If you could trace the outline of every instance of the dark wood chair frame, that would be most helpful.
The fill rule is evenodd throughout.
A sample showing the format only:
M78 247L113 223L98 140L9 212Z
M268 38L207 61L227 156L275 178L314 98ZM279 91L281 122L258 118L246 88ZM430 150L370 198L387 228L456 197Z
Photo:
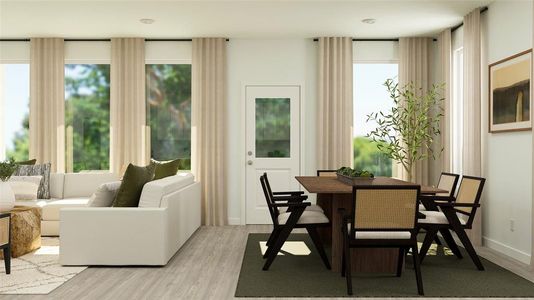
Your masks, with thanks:
M304 201L307 200L307 196L302 191L286 192L272 192L266 173L259 177L274 227L272 232L267 242L268 249L262 257L267 259L262 269L267 271L294 228L305 228L310 236L321 258L327 269L332 269L317 230L318 227L328 227L331 223L309 224L297 224L305 209L312 204ZM278 217L280 214L278 208L287 207L287 211L290 215L285 224L279 224Z
M485 178L469 176L463 176L461 180L468 179L479 180L480 182L474 203L457 203L455 197L432 197L435 201L427 203L435 210L439 207L447 219L450 224L441 224L419 223L417 228L426 230L426 234L420 252L421 262L423 261L433 240L437 237L437 233L440 232L449 246L452 252L460 259L463 257L450 232L454 231L478 270L483 271L484 267L464 229L471 229L478 207L480 207L480 200L485 182ZM465 225L462 225L458 217L457 213L467 215L468 219ZM468 207L472 208L470 213L457 209L459 207ZM446 232L446 236L442 234Z
M438 207L434 202L435 200L440 201L435 197L442 197L444 196L428 195L421 195L420 201L423 205L427 211L439 211ZM460 251L455 251L451 249L458 249L456 244L449 231L445 229L440 229L439 231L445 241L454 254L461 258L462 256ZM450 192L448 196L449 197L453 197L457 188L458 183L460 175L452 173L445 172L441 172L442 175L452 176L455 178ZM438 245L442 245L440 239L436 235L435 241ZM453 199L449 198L447 202ZM441 175L439 180L441 181ZM439 181L438 184L439 187Z
M10 220L10 216L9 212L4 214L0 214L0 219L4 218L8 218L8 229L7 227L8 233L8 243L0 246L0 249L3 249L4 262L5 266L6 274L10 274L11 268L11 230L10 225L11 227Z
M369 189L379 189L377 190L392 189L396 190L403 189L410 189L417 190L417 199L420 195L420 186L415 185L411 186L367 186L353 187L353 194L354 203L351 215L346 215L345 209L339 209L338 213L342 214L342 224L341 228L343 235L343 245L342 266L341 275L346 277L348 295L353 295L351 272L351 261L350 248L399 248L399 252L397 265L396 276L400 277L402 273L403 264L405 256L410 249L412 254L417 284L418 294L424 296L424 292L418 252L417 234L418 200L414 201L415 209L413 228L391 228L387 229L375 228L371 228L361 229L355 228L355 222L352 216L355 216L357 194L358 190ZM355 239L356 231L410 231L411 235L410 239ZM350 222L350 234L348 227Z

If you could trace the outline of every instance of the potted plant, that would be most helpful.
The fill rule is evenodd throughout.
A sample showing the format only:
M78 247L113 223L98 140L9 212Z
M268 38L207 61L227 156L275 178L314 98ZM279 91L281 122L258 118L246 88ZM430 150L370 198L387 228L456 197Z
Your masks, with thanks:
M0 163L0 212L9 211L14 207L15 201L15 196L11 187L8 182L7 182L12 175L16 170L19 166L11 159Z
M390 158L400 163L406 172L408 181L412 181L415 164L419 161L430 158L435 159L436 154L432 146L436 137L440 135L440 121L443 114L442 99L441 95L444 88L444 84L434 85L425 93L420 88L416 88L412 82L400 88L392 79L388 79L384 84L387 88L388 92L395 104L390 111L373 113L367 116L367 121L375 121L378 125L376 129L370 132L367 136L377 143L377 149ZM437 154L439 155L443 149Z

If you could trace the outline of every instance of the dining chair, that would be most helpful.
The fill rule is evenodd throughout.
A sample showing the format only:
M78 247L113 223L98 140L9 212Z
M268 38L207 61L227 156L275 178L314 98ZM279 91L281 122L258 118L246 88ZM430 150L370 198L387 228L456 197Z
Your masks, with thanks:
M353 187L352 196L354 203L351 215L347 215L343 208L338 211L342 214L343 250L341 275L346 277L347 287L347 294L352 295L351 261L350 248L399 248L396 276L401 276L405 256L411 248L419 296L424 294L422 278L418 254L416 221L418 212L418 198L420 194L420 185L408 185L406 186L367 186Z
M423 260L438 232L451 231L455 233L476 266L478 270L485 270L470 240L465 231L467 229L471 229L477 210L480 206L480 199L485 182L485 178L469 176L463 176L458 191L456 198L452 197L436 197L435 204L441 211L422 211L426 218L418 220L418 228L425 229L426 233L422 246L420 250L421 261ZM458 258L462 258L461 252L456 245L453 239L452 243L448 243L451 250Z
M0 249L3 249L3 255L6 273L6 274L10 274L11 260L11 255L10 232L10 213L4 213L0 215Z
M438 183L437 188L448 191L447 193L437 193L436 195L426 196L422 196L420 200L421 200L421 204L419 206L419 211L432 210L438 210L432 204L433 202L432 197L434 196L445 197L449 197L453 196L456 191L456 189L459 179L460 175L452 173L442 172L439 179Z
M299 194L275 196L268 188L269 187L267 176L265 173L260 177L260 180L274 228L267 242L267 250L263 256L266 260L262 269L267 271L271 265L294 228L305 228L307 231L322 260L327 269L332 269L317 230L317 227L330 226L330 222L323 212L317 211L306 211L305 209L312 204L308 202L303 202L308 199L306 195ZM279 209L282 207L287 208L286 212L281 213Z
M337 177L337 170L317 170L317 176L320 177Z
M301 195L305 195L303 191L290 191L272 192L272 190L269 182L267 177L267 173L264 173L263 175L265 179L265 182L268 193L274 197L278 197L276 198L281 199L284 197L289 197ZM319 205L311 204L307 206L306 205L305 211L313 211L324 212L322 208ZM289 207L279 207L278 209L279 213L283 213L287 212L288 208ZM299 201L294 198L289 201Z

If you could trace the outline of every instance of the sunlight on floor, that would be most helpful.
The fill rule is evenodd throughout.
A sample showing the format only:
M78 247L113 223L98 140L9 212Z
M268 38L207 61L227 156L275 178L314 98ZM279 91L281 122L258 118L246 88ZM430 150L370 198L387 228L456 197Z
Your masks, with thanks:
M281 251L277 254L280 255L285 255L285 253L292 255L301 256L310 255L311 251L304 242L300 241L286 241L282 247ZM267 248L266 243L266 241L262 241L260 242L259 242L262 255L266 252Z
M451 250L447 247L443 246L439 246L435 243L432 243L426 255L433 256L437 255L438 253L438 249L440 249L443 253L444 255L448 256L452 256L454 255ZM419 249L422 247L422 243L420 242L418 242L418 247Z
M59 255L59 246L42 246L37 250L35 251L34 255Z

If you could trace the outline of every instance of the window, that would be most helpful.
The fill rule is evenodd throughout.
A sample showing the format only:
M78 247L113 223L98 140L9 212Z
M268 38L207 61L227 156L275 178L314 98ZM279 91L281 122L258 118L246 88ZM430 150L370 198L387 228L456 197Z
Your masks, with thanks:
M191 64L146 64L147 122L149 128L150 136L151 158L162 161L176 159L181 159L181 164L180 169L188 171L191 167Z
M453 52L453 87L452 92L453 94L451 107L452 111L451 126L451 135L452 139L451 144L451 154L452 172L459 174L463 173L462 159L463 137L463 48L459 48Z
M29 64L2 64L0 67L0 159L12 158L18 161L27 160L29 152L29 75Z
M65 64L65 118L66 168L67 172L79 172L95 170L109 170L110 144L110 66L106 64Z
M354 109L353 118L353 137L354 169L365 169L379 176L394 176L393 165L392 160L380 152L375 143L365 136L377 127L375 122L367 122L367 116L371 113L390 110L394 102L390 97L384 84L387 79L396 79L398 75L398 64L394 63L362 63L360 64L355 64L353 69L354 91L353 95L354 99L353 105Z

